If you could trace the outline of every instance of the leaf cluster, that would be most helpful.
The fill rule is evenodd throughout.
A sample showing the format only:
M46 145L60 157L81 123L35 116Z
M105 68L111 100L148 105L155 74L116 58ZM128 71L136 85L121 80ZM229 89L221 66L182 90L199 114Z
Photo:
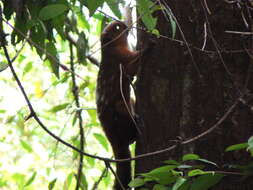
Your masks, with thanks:
M227 163L227 165L230 165L230 169L233 169L233 172L219 171L220 167L215 163L206 159L201 158L198 154L186 154L178 161L174 160L170 160L164 161L165 165L154 169L146 173L139 174L139 176L131 181L129 185L131 187L138 187L142 190L150 190L148 189L157 190L207 190L219 183L225 176L232 175L236 175L241 178L243 176L248 177L253 175L252 169L253 163L251 162L246 165L234 165ZM252 141L253 137L250 137L247 143L238 144L229 146L225 151L232 151L245 150L250 152L252 157ZM215 170L208 170L209 166L215 168ZM238 172L234 172L234 168ZM146 188L151 186L153 188Z

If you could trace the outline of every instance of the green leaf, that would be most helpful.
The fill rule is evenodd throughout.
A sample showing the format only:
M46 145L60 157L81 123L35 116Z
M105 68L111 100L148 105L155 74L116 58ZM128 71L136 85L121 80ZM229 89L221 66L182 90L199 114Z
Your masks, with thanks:
M31 61L29 62L28 62L23 70L23 75L24 75L29 72L32 68L33 62Z
M128 186L133 188L142 186L146 183L145 182L143 178L137 178L133 179L128 185L130 185Z
M153 3L149 0L138 0L137 3L137 10L138 10L143 22L144 23L148 30L153 31L151 30L155 29L156 23L157 23L157 19L152 16L152 12L151 8L153 5Z
M82 13L81 11L80 13L79 7L74 7L75 13L77 16L78 17L77 21L77 25L84 29L87 29L89 32L90 28L90 24L87 19Z
M95 132L94 136L103 147L106 151L109 151L109 147L107 141L107 139L105 138L106 137L100 134L96 133Z
M49 61L50 61L50 65L53 72L55 74L58 79L59 77L59 62L57 56L57 50L54 43L53 42L49 42L47 43L46 44L46 56Z
M80 186L82 190L87 190L88 189L88 185L86 177L83 172L81 175L81 179L80 182L81 180Z
M14 173L12 176L12 177L16 184L18 184L18 188L19 187L18 189L22 189L21 187L25 186L24 185L25 179L25 175L23 174L18 173Z
M88 109L87 111L91 119L91 123L95 125L97 124L97 114L96 110L92 109Z
M186 165L182 164L184 165L180 165L176 168L181 169L188 169L194 167L190 165Z
M42 8L39 13L39 18L42 20L48 20L58 16L62 14L67 10L68 10L68 7L66 5L62 4L50 4L52 5L48 5Z
M88 10L89 8L90 16L92 16L94 14L98 7L102 6L104 2L104 0L87 0Z
M36 25L36 27L33 27L31 30L31 37L32 41L36 44L35 49L36 47L36 50L40 57L42 57L42 56L44 52L45 45L46 33L47 33L43 25L43 23L39 22L41 24Z
M86 60L86 53L88 45L88 43L86 39L86 37L84 33L85 32L81 32L78 37L77 44L77 52L78 62L80 63L84 63Z
M108 5L114 14L120 19L122 15L121 16L121 12L119 7L120 3L119 5L118 0L106 0L107 5Z
M188 180L180 186L178 190L189 190L191 183L191 182L192 181Z
M57 178L56 178L50 182L48 186L48 190L53 190L54 187L57 180Z
M21 140L20 140L21 145L25 150L29 152L29 153L33 151L32 147L27 143L25 141Z
M71 183L74 176L74 173L70 173L67 177L65 181L64 180L64 185L63 189L65 190L69 190L70 188Z
M65 109L69 104L70 103L65 103L63 104L62 104L55 106L48 111L55 113Z
M163 185L166 185L175 182L177 178L180 174L180 172L176 172L172 170L178 166L172 165L167 165L155 169L147 173L141 174L143 176L148 180L154 180Z
M4 110L0 109L0 114L2 114L6 113L6 110Z
M175 182L172 188L172 190L177 190L188 180L184 179L186 178L181 177L177 178L176 184Z
M226 152L238 150L244 149L248 147L248 144L246 143L240 143L242 144L238 144L232 145L226 148L225 151Z
M66 17L67 16L63 14L61 15L60 15L52 19L52 22L54 27L63 40L67 39L65 37L64 30L65 24L64 24Z
M187 154L183 156L182 160L184 161L193 160L197 160L201 158L197 155L195 154Z
M169 190L172 189L168 187L160 184L155 184L152 190Z
M253 155L253 136L249 138L248 143L249 147L247 149L251 154L252 157Z
M157 39L158 38L160 37L160 33L159 30L155 29L154 29L150 32L152 32L152 34L156 35Z
M25 187L30 186L28 185L32 184L32 182L33 182L35 178L37 173L35 171L30 178L28 180L24 186Z
M24 36L26 36L28 31L28 29L26 27L26 21L25 17L24 19L21 19L19 18L15 20L15 27L14 25L15 31L14 29L11 35L11 41L12 45L15 45L21 41L24 40Z
M188 176L192 177L198 175L202 175L210 173L211 172L206 172L202 170L198 169L194 169L196 170L192 170L188 172Z
M193 182L191 186L190 190L206 190L218 183L224 176L225 175L217 174L213 175L211 174L207 174L209 175L205 175L197 177Z
M163 162L167 164L170 165L180 165L180 163L174 160L167 160Z
M8 68L8 64L3 62L0 62L0 72L1 72Z

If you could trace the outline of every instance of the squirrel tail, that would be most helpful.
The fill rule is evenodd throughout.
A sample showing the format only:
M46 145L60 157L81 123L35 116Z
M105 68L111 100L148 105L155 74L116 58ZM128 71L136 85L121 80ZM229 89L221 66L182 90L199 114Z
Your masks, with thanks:
M129 161L127 162L122 162L116 163L116 174L120 181L120 182L116 179L115 178L114 190L122 190L121 183L126 190L128 187L128 185L131 180L131 162ZM118 145L113 145L114 155L116 159L121 159L130 158L131 156L129 149L129 144L116 144Z

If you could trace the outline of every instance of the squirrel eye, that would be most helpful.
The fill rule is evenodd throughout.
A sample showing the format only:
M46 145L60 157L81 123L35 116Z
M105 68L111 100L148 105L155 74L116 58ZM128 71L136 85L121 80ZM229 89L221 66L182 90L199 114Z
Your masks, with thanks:
M118 25L116 25L116 30L119 30L120 28L120 26Z

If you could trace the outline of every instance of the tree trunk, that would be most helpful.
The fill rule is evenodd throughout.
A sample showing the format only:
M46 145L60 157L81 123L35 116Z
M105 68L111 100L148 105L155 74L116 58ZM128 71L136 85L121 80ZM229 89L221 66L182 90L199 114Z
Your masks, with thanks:
M250 66L251 60L248 54L252 52L252 41L251 36L240 35L226 32L227 31L251 31L251 11L245 6L239 9L237 3L229 3L222 0L203 1L185 0L170 1L164 0L172 11L178 22L175 39L182 41L182 43L171 39L172 34L170 20L166 19L162 11L157 11L154 16L158 19L157 28L162 36L156 39L156 44L151 53L143 58L137 81L136 89L137 109L140 122L141 135L137 142L136 155L155 151L174 145L179 135L183 140L189 139L207 130L215 124L244 92L247 86L246 94L252 94L253 87L252 70ZM194 153L214 162L220 166L219 170L227 170L223 166L228 164L247 163L251 157L245 152L224 153L225 148L230 145L245 142L253 133L253 117L250 103L243 99L234 110L218 128L204 137L185 146L181 146L173 151L136 161L136 174L146 172L162 165L162 161L170 159L176 159L187 153ZM232 177L228 176L214 189L239 190L253 189L253 181L241 181L238 176ZM141 45L149 42L151 35L139 30L138 39ZM185 46L186 41L189 45L189 49ZM204 50L201 49L205 43Z

